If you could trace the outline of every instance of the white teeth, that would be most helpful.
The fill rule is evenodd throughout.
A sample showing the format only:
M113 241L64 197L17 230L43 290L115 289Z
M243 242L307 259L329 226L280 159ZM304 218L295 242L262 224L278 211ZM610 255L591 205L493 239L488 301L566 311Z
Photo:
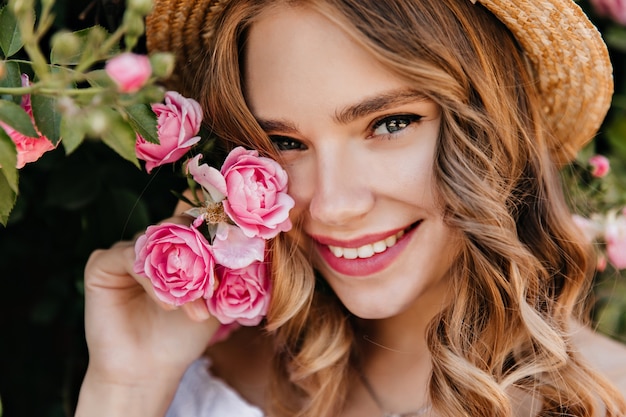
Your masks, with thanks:
M361 258L363 259L371 257L375 254L384 252L388 248L394 246L400 238L404 235L404 231L400 231L394 235L388 237L382 240L356 248L346 248L328 245L328 247L335 257L339 258L341 257L352 260L352 259Z
M359 259L360 258L368 258L374 255L374 249L372 245L365 245L357 249Z
M373 244L373 248L375 253L380 253L384 252L387 248L387 246L384 241L380 241Z
M328 246L332 253L337 257L342 257L343 255L343 249L339 247L328 245L330 246Z

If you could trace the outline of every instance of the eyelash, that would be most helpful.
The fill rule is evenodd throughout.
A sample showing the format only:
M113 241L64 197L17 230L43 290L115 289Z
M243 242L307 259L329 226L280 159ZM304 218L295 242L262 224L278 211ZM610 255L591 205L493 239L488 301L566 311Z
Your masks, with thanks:
M283 151L302 150L306 149L303 143L295 139L291 138L287 136L275 135L270 135L270 140L274 146L278 151Z
M412 124L421 120L424 116L413 114L403 114L399 115L386 116L376 121L372 124L371 131L372 132L369 138L380 137L377 139L392 139L395 134L404 130ZM386 127L387 133L376 133L377 130L384 125L388 125ZM395 125L395 130L391 131L391 125Z
M398 115L386 116L375 121L371 126L370 130L372 133L367 139L377 137L376 140L381 140L392 139L393 135L409 127L412 123L419 122L424 116L413 114L402 114ZM270 135L270 139L271 141L278 151L304 150L307 147L300 141L287 136L277 135ZM377 129L386 124L394 124L397 130L389 131L390 127L387 128L388 133L375 133Z

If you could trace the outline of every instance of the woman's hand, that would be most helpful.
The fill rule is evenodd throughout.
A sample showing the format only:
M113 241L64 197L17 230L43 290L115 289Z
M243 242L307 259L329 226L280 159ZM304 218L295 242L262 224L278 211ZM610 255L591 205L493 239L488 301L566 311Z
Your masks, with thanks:
M131 416L134 409L141 416L161 415L165 412L181 377L188 365L203 353L220 322L210 316L203 300L196 300L177 309L156 299L149 280L132 273L135 256L133 242L121 242L106 250L98 250L92 254L85 268L85 330L90 359L88 369L81 390L76 416L117 415ZM121 407L113 410L107 407Z

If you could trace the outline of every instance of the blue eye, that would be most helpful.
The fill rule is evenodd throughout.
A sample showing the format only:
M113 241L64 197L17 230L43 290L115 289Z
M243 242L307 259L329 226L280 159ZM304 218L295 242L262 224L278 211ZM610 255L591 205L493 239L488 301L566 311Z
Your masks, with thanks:
M406 128L413 123L418 121L422 119L422 116L416 115L395 115L386 117L375 122L372 127L372 136L383 135L389 135L401 131Z
M280 135L272 136L270 134L270 139L273 144L277 150L282 151L300 150L304 150L307 148L301 142L292 138L285 136L278 136Z

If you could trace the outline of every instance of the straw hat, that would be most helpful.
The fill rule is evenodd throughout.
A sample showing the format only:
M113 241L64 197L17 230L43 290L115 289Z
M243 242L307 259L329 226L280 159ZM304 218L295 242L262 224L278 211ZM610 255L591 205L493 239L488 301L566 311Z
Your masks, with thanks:
M607 49L599 33L580 8L571 0L458 0L482 4L507 26L517 39L532 63L544 103L544 113L558 141L552 147L553 154L559 163L571 160L582 146L592 139L608 111L613 91L612 69ZM177 72L172 82L176 85L177 80L194 77L194 60L202 55L202 50L209 47L215 28L215 22L227 3L234 0L155 0L155 8L147 20L147 46L150 51L169 51L177 54Z

